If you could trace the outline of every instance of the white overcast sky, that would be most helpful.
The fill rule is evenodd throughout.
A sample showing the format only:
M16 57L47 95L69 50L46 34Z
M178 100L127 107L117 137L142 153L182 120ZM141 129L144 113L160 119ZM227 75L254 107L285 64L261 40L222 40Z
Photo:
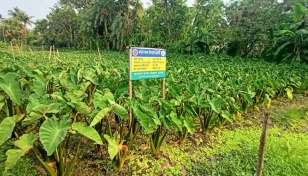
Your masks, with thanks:
M3 17L6 18L8 17L8 10L10 10L14 8L14 7L18 7L22 10L24 11L31 16L34 16L34 20L41 19L45 18L46 16L50 11L50 7L51 7L59 0L0 0L0 15L1 13ZM194 2L194 0L187 0L188 7L189 6L191 6ZM141 0L141 2L145 5L146 5L151 1L149 0ZM228 1L230 0L226 0L224 1Z

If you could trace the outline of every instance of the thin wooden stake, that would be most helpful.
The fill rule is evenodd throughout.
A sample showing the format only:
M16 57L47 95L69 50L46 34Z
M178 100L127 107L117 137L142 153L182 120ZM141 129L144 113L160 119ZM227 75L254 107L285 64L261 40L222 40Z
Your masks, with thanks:
M51 58L52 46L50 46L49 57L49 62Z
M30 47L29 46L29 50L32 56L34 55L34 54Z
M166 87L165 89L166 86L165 85L166 81L164 77L162 80L162 98L165 99L166 97Z
M14 61L15 61L15 54L13 48L12 42L10 42L11 48L12 53Z
M97 49L100 61L102 64L102 59L99 47L97 47Z
M257 176L261 176L262 174L263 167L264 153L265 146L266 140L266 135L268 128L269 117L270 113L269 112L265 112L264 114L264 118L262 132L260 139L259 154L258 163Z
M52 49L53 53L53 59L56 57L55 48L54 44Z

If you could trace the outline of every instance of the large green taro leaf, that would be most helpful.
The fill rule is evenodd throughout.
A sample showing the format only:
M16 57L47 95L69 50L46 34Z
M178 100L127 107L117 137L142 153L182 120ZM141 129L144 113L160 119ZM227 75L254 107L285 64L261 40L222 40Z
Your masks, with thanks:
M48 157L49 156L51 156L58 146L65 138L69 127L71 127L72 123L70 118L68 117L64 117L60 119L57 119L54 115L53 117L46 120L41 126L39 130L39 132L40 140L44 147L47 152Z
M95 144L97 144L102 145L103 143L101 138L97 131L94 128L86 126L81 122L77 122L72 125L72 129L82 136L95 142Z
M11 149L6 152L7 158L6 162L5 163L5 170L8 170L12 168L22 156L24 156L29 150L33 148L33 143L37 140L37 136L31 133L27 134L24 134L24 135L20 137L20 139L14 142L14 145L19 148L17 149Z
M7 140L11 137L13 131L15 126L15 122L13 118L14 117L8 117L4 119L0 124L0 146Z
M103 109L98 112L95 116L90 125L91 127L94 126L104 118L102 117L105 117L111 110L111 108L107 107Z
M9 72L2 78L0 78L0 88L9 96L12 101L18 105L21 105L22 103L22 90L20 85L15 74L10 72Z

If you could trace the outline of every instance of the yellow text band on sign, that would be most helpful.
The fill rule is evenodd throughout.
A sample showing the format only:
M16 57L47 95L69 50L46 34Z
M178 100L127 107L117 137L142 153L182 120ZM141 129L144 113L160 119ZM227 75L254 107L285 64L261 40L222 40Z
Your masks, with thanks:
M166 49L154 48L153 48L131 47L130 52L130 80L154 79L159 78L166 78L166 66L167 62L166 55Z
M132 64L131 71L134 72L152 71L157 71L166 70L166 58L164 57L158 58L140 57L133 57L131 58Z

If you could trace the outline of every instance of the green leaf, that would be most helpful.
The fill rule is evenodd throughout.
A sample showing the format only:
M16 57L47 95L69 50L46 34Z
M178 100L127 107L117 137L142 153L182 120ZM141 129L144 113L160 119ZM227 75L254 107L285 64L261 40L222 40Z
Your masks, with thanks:
M221 116L226 119L230 122L231 122L232 124L233 120L231 115L228 111L224 110L221 112Z
M155 124L155 126L157 125L161 125L161 123L159 119L158 118L157 112L150 106L148 105L140 105L139 107L141 111L147 115Z
M55 114L59 112L60 112L61 108L62 105L59 103L52 103L48 105L43 104L39 104L32 108L32 112L30 112L30 115L25 118L22 123L23 125L27 125L35 123L44 116L47 114L45 113L51 113Z
M128 112L125 108L120 105L116 103L112 100L108 100L108 101L112 107L113 112L120 117L125 120L127 120L129 117Z
M112 93L109 91L111 90L105 89L103 95L97 92L95 92L93 103L94 103L95 108L100 107L98 108L102 109L106 107L108 107L109 103L108 104L108 100L110 100L114 101L114 97Z
M133 111L138 121L142 127L142 130L143 128L145 134L149 134L154 132L154 128L156 128L157 127L151 118L146 114L140 110L140 106L139 102L133 99L132 100L133 107Z
M92 82L93 84L98 85L99 85L99 82L97 77L96 70L92 69L88 69L84 70L84 72L83 77L87 80Z
M108 143L108 152L111 159L112 160L118 153L120 149L118 145L118 142L116 138L117 138L117 132L115 132L114 136L116 137L112 138L108 135L105 134L104 137L107 141Z
M308 14L307 10L308 11L306 7L300 3L298 2L296 3L293 4L294 15L293 13L294 17L294 20L297 21L301 21L304 15L307 15Z
M292 87L287 87L286 89L285 87L286 94L287 92L287 96L291 101L293 98L293 91Z
M80 114L85 115L89 115L91 112L91 108L87 106L84 102L73 102L72 104L73 106Z
M68 128L72 126L71 125L72 123L70 118L68 117L64 117L60 119L57 119L54 115L53 117L46 120L41 126L39 130L39 132L40 140L44 147L47 152L48 157L49 156L53 154L53 153L61 142L65 139L67 132Z
M11 149L6 152L7 158L6 162L5 163L5 170L8 170L12 168L22 156L24 156L29 150L33 148L33 143L37 140L37 136L31 133L27 134L24 134L24 135L20 137L20 139L14 142L14 145L20 149Z
M195 131L194 121L189 117L187 117L184 121L183 125L186 127L187 131L191 134L193 134Z
M79 142L76 150L74 158L72 159L68 166L65 170L64 176L68 176L72 175L72 171L75 164L77 160L80 150L80 142Z
M23 93L20 85L15 74L10 72L5 75L4 78L0 78L0 87L10 98L13 102L20 106L22 103L22 101Z
M7 117L1 122L0 127L0 147L6 140L10 139L11 136L15 126L15 122L13 118L11 117Z
M45 162L35 153L35 154L37 158L44 167L48 172L50 176L57 176L57 175L53 168L50 166Z
M96 130L94 128L85 126L82 122L77 122L72 125L72 129L76 131L77 131L77 133L95 142L95 144L103 145L101 144L103 144L102 140L100 136Z
M96 124L102 120L102 118L106 116L111 110L109 107L107 107L99 111L92 121L90 125L92 127L96 125Z
M271 104L271 99L268 94L265 94L264 100L263 104L265 104L267 108L270 108Z
M248 104L252 105L254 102L254 101L250 95L251 94L244 93L242 94L244 98L248 103Z
M166 111L164 108L160 108L160 113L159 111L160 117L160 118L163 124L165 125L166 129L170 130L172 127L172 122L169 117L169 113L168 115Z
M182 121L178 118L176 113L175 112L171 112L170 114L170 118L173 123L175 126L178 132L179 130L181 132L184 125L183 125Z
M208 103L211 105L212 110L216 112L216 113L220 113L221 109L221 106L219 100L215 98L216 99L214 99Z
M164 99L162 101L162 105L166 110L171 111L173 110L173 105L168 101Z
M184 107L185 111L187 111L190 115L190 116L194 117L198 117L198 114L197 113L191 105L187 104L186 103Z
M46 90L47 83L48 81L47 79L40 75L41 76L35 76L35 78L33 82L33 90L35 93L36 94L40 96L43 96L45 94Z

